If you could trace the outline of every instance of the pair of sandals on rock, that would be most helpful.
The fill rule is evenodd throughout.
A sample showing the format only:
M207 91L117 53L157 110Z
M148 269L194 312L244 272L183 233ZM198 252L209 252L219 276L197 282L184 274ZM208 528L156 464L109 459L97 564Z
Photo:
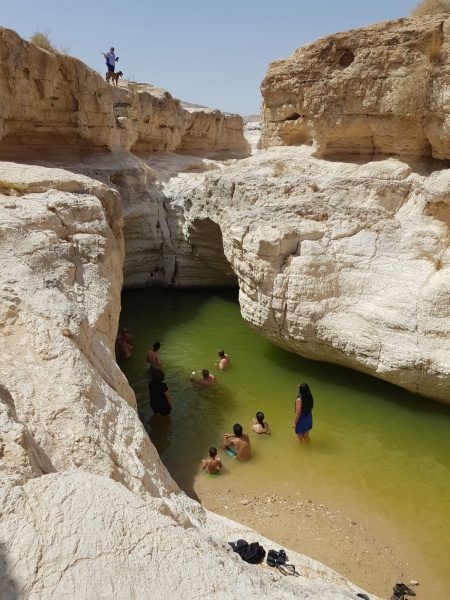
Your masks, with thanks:
M271 567L275 567L284 575L288 575L299 576L299 573L297 573L294 565L286 563L287 557L286 552L282 549L278 551L273 550L269 550L267 556L267 564Z

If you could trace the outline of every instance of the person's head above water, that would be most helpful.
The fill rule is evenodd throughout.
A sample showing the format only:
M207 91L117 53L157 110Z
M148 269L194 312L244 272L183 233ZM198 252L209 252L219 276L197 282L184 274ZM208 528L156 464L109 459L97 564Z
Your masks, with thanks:
M165 375L163 371L159 369L157 369L153 371L152 376L152 381L157 382L163 382L165 378Z
M259 412L256 413L256 418L259 424L263 427L265 427L264 426L263 422L265 417L264 413L263 413L259 411Z
M235 436L237 437L241 437L243 432L243 429L241 425L237 423L233 426L233 431Z
M209 452L209 454L211 458L215 458L217 454L217 448L215 447L210 447Z
M218 351L218 355L222 358L225 356L225 353L223 349L219 349Z
M153 351L157 351L159 350L161 346L160 342L155 342L153 345Z
M207 379L208 378L210 374L208 369L203 369L202 371L202 375L203 379Z

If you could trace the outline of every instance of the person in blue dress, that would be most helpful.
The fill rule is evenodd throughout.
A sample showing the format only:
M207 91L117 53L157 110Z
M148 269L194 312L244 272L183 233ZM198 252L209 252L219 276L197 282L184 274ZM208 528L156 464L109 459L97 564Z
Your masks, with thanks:
M309 432L312 428L312 419L313 397L307 383L300 384L297 398L295 402L295 418L292 426L294 429L299 441L308 444L310 443Z

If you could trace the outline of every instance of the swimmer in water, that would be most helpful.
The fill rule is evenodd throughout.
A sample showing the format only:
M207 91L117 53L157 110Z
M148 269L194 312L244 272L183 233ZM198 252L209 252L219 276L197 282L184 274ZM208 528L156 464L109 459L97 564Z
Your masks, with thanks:
M267 434L269 430L268 422L264 422L265 415L261 412L257 412L255 417L253 419L253 424L252 429L255 433L260 434Z
M159 354L159 350L161 345L160 342L154 342L152 350L148 350L146 359L150 374L156 370L162 370L162 365Z
M219 474L222 467L222 464L220 458L217 458L217 449L214 447L210 447L209 452L210 459L202 459L201 464L203 469L207 469L208 473L212 475Z
M233 427L234 436L225 432L224 436L223 447L225 448L230 447L236 450L238 460L244 461L248 460L251 456L251 452L250 441L248 435L244 433L241 425L237 423Z
M132 342L134 336L130 333L128 331L127 327L122 327L121 332L117 338L116 341L119 354L122 359L131 358L134 348Z
M223 349L219 349L218 351L219 359L214 363L217 368L221 371L223 371L229 367L230 361L229 356L225 353Z
M210 373L208 369L204 369L200 371L192 372L190 379L191 382L198 384L204 387L211 387L216 383L216 379L214 375ZM199 378L195 378L196 373L201 373L203 377Z

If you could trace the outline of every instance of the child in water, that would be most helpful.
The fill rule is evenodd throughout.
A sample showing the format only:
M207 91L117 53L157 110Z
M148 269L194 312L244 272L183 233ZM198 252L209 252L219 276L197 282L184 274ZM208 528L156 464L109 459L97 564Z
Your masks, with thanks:
M201 464L202 462L202 470L207 468L207 472L211 475L218 475L222 466L221 459L217 457L217 449L214 447L210 447L209 452L210 459L202 459Z
M252 429L255 433L260 434L267 434L269 430L268 422L264 422L265 415L261 412L257 412L255 417L253 419L253 424Z

